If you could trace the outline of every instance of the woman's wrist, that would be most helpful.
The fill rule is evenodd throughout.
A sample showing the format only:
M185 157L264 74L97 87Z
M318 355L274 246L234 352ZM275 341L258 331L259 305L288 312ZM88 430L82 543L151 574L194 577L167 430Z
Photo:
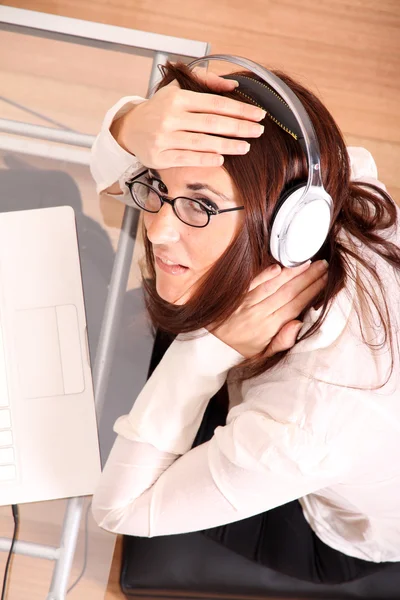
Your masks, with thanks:
M132 133L134 128L133 113L141 104L136 104L129 110L123 115L119 117L113 121L110 127L110 133L121 147L126 151L133 155L136 155L134 150L132 147L132 139L135 137Z

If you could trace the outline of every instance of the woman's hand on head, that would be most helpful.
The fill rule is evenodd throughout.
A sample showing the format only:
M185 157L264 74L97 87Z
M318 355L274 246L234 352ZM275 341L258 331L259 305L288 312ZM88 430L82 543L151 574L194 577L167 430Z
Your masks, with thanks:
M129 152L135 155L142 164L150 168L161 169L176 167L218 166L223 164L223 154L245 154L250 147L246 142L235 139L226 139L217 135L239 138L259 137L262 133L261 126L256 122L265 117L265 112L255 106L216 94L199 93L181 89L176 79L158 91L150 98L138 105L115 122L116 127L113 133L118 132L118 142ZM195 68L194 74L216 92L226 92L234 90L236 82L222 78L213 73L207 73L205 69Z
M207 328L219 339L236 350L246 358L251 358L266 349L265 356L270 357L277 353L293 347L302 324L297 318L301 313L320 293L326 285L327 279L327 270L324 261L318 261L311 264L307 263L295 268L282 268L277 265L267 268L253 280L245 299L239 308L217 329Z

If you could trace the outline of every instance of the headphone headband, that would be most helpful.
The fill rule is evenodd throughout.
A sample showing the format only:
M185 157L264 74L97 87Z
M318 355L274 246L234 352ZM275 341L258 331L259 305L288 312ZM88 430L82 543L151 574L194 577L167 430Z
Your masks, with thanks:
M211 59L233 63L259 76L264 83L243 75L226 75L222 77L239 81L239 93L245 93L253 103L259 104L280 127L298 140L307 157L308 165L308 174L307 181L303 187L285 195L284 202L279 204L279 209L272 223L270 242L270 250L275 259L285 266L294 267L314 256L322 246L329 232L332 213L332 199L325 190L322 182L319 145L313 125L301 101L285 82L259 64L243 57L222 55L207 55L188 63L189 68L206 64L206 70Z
M299 139L302 143L307 155L309 171L306 189L306 193L310 186L323 187L320 171L320 154L319 145L313 125L308 115L301 102L290 88L282 80L259 64L246 58L233 55L215 54L217 55L209 55L196 59L188 64L188 68L192 68L210 60L218 60L233 63L256 74L272 87L288 105L300 131Z
M223 75L221 78L235 80L239 82L239 87L235 88L234 92L248 98L256 105L266 111L268 116L272 120L295 139L299 142L305 153L306 149L302 132L291 110L285 101L271 88L267 84L246 76L240 75Z

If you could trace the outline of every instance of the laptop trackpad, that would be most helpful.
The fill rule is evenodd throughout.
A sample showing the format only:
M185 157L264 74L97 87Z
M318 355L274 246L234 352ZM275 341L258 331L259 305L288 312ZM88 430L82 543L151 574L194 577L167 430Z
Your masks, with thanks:
M82 361L82 355L76 307L72 305L61 305L59 306L20 310L16 314L16 344L19 379L22 396L26 398L37 398L81 393L84 389L84 379Z

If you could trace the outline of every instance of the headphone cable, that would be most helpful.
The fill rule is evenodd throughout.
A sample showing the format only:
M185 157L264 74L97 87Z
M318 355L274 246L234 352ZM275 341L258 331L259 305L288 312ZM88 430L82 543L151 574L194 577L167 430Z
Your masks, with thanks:
M17 505L12 505L12 511L14 522L14 529L13 536L8 556L5 569L2 589L1 600L5 600L6 596L6 592L8 576L11 563L11 559L19 528L19 510Z

